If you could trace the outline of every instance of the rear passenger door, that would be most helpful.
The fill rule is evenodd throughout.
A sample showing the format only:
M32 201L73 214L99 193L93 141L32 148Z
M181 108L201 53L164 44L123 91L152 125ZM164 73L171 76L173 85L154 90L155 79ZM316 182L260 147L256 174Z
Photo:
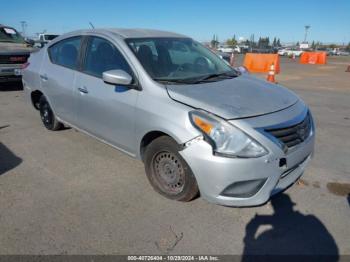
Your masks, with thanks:
M95 36L90 36L86 44L84 60L81 70L77 75L75 90L78 102L77 113L77 123L78 127L129 153L134 154L135 150L134 128L135 124L135 106L139 91L125 86L116 86L105 83L102 79L102 73L109 70L118 69L123 70L132 76L134 75L128 63L121 52L107 39Z
M75 37L64 39L49 47L48 50L48 54L44 57L45 61L40 71L40 80L44 93L56 115L63 120L71 123L75 123L76 109L76 104L74 100L73 92L74 82L75 84L76 71L79 66L79 59L80 49L82 41L82 37L79 36Z

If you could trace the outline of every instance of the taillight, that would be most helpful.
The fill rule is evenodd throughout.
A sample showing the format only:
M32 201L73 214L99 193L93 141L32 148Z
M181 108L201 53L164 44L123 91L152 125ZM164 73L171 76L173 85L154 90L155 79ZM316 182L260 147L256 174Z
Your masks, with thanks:
M30 64L31 63L27 62L23 64L22 63L21 68L22 70L27 68Z
M18 56L20 57L13 56L15 57L11 57L8 59L12 62L25 62L27 59L27 57L23 56Z

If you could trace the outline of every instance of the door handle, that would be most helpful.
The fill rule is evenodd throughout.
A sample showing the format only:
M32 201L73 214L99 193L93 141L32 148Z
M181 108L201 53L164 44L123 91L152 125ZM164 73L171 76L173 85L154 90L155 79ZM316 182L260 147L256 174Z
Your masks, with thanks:
M79 87L78 89L80 93L82 93L87 94L88 92L87 88L85 87Z
M48 79L47 75L45 73L44 75L40 75L40 77L43 81L47 81Z

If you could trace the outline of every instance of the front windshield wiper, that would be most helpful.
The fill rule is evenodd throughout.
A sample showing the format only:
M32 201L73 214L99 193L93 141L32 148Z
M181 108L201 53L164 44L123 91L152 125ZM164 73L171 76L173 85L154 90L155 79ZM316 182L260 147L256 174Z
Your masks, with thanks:
M166 84L196 84L208 81L211 81L216 78L227 79L233 78L238 76L240 74L231 71L229 72L219 73L207 75L199 77L183 79L172 79L158 78L154 78L155 81Z
M233 78L238 76L238 74L233 72L226 72L222 73L216 73L207 75L200 78L197 78L195 82L194 80L194 83L199 83L203 82L210 81L217 78L226 79L228 79Z
M168 84L192 84L194 83L193 79L171 79L157 78L153 78L153 80L154 80L161 83Z

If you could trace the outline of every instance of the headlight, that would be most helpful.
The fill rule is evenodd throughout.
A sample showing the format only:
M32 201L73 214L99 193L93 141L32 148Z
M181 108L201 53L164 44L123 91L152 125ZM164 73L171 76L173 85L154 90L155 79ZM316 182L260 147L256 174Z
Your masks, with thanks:
M206 139L208 139L212 146L214 151L216 154L230 157L253 158L262 156L267 154L267 150L255 140L236 127L225 121L221 119L203 111L191 111L189 115L192 123L196 128L202 132Z

